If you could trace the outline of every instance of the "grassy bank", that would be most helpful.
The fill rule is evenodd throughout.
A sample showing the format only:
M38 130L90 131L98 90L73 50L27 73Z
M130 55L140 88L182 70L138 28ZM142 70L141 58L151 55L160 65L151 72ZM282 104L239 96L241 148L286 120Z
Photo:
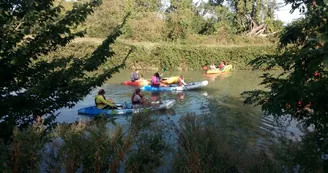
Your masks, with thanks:
M143 69L155 69L165 67L171 70L200 70L202 65L209 63L215 63L217 64L221 61L227 61L234 66L234 69L244 70L245 69L251 69L251 67L247 65L249 61L254 59L255 57L267 54L275 54L275 44L249 45L245 44L241 45L228 45L206 44L179 44L163 42L156 43L150 42L133 42L126 40L119 40L113 47L114 52L116 53L115 57L108 62L107 65L111 66L115 64L119 64L127 53L129 49L133 48L133 52L129 57L126 63L126 67L129 68L135 67ZM82 57L91 53L102 40L93 38L84 38L73 42L69 46L62 48L56 53L49 55L52 58L56 56L67 55L72 55Z

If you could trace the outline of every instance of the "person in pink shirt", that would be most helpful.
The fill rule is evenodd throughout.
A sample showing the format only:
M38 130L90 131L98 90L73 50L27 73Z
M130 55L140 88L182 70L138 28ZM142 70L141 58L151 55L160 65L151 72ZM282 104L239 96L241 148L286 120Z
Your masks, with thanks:
M224 61L222 62L220 62L219 68L222 72L224 69L225 65Z
M152 77L151 82L151 86L156 87L160 87L160 83L161 79L159 74L157 71Z

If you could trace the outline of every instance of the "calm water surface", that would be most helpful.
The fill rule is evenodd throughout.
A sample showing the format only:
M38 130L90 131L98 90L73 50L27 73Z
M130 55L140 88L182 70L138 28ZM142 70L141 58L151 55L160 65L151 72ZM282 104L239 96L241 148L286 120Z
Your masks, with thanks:
M256 107L249 105L243 105L243 100L240 95L243 91L263 88L258 85L261 81L258 77L263 73L260 71L234 71L219 75L206 75L201 71L193 71L189 72L165 72L164 77L175 76L183 74L186 82L205 80L209 80L209 85L203 89L192 91L188 91L181 93L175 93L167 92L158 94L158 93L143 92L144 96L154 99L176 99L177 101L173 109L165 112L157 113L155 116L172 120L177 123L180 117L188 113L193 113L200 115L205 112L216 112L217 116L215 120L222 124L223 128L219 130L227 130L231 135L236 136L236 140L246 140L249 145L253 145L261 148L269 145L271 136L276 133L277 129L272 117L263 116L260 107ZM114 74L112 78L107 81L102 87L106 90L105 98L111 98L118 103L130 102L131 95L135 87L121 85L120 83L124 81L129 80L131 71L121 71L120 73ZM57 122L73 122L79 119L87 119L87 116L77 115L77 110L84 107L94 105L94 97L100 88L96 88L87 96L74 107L70 109L65 108L60 110L60 114L57 118ZM127 117L132 115L121 115L116 117L116 122L124 127L128 126ZM299 132L294 123L287 130L297 134ZM153 72L147 72L141 71L140 73L146 78L150 78Z

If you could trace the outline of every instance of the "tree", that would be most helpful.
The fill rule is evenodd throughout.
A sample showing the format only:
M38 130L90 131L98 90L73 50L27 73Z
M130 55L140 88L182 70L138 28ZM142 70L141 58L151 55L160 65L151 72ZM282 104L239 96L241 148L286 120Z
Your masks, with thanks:
M188 33L191 29L191 25L194 14L194 9L193 4L191 0L172 0L174 1L170 1L170 5L166 10L166 29L167 27L166 34L168 39L170 40L174 40L183 39L187 38Z
M281 26L272 27L280 23L274 19L274 11L278 8L279 4L274 0L231 0L227 2L229 2L231 7L236 14L235 19L235 24L237 25L239 33L246 32L250 36L258 35L267 32L271 32L276 31L282 28ZM267 29L267 25L270 25L268 31Z
M0 73L2 74L0 78L0 138L8 139L12 132L13 126L25 127L33 121L33 116L39 115L45 117L45 124L51 125L55 117L55 111L63 107L71 107L78 101L88 94L94 86L99 86L114 73L118 71L124 64L99 72L97 71L101 65L103 63L115 53L109 47L121 33L120 29L126 20L125 16L123 23L115 28L113 33L109 35L97 49L89 56L80 58L71 56L67 57L59 57L52 59L45 58L46 55L60 47L66 45L73 39L77 37L81 37L86 33L83 31L75 31L76 27L84 21L88 15L92 13L94 8L100 5L101 0L93 0L83 3L75 3L72 9L62 14L63 8L61 5L54 5L54 0L33 0L29 1L1 1L0 22L1 22L0 35Z
M314 132L316 133L318 141L318 146L322 147L324 143L327 143L328 131L328 73L327 68L328 46L327 42L328 28L327 22L328 18L328 14L327 5L322 0L316 1L308 1L304 4L304 1L292 0L286 1L292 4L293 10L298 9L306 9L302 5L306 5L308 10L305 13L305 18L294 22L285 28L281 36L279 49L281 50L278 55L260 57L251 62L255 69L265 65L267 70L277 65L284 70L279 76L275 76L266 72L262 77L264 82L260 83L264 85L269 89L267 91L261 90L248 91L243 93L247 97L244 103L253 103L261 106L266 114L271 114L278 117L288 114L302 122L305 127L314 126Z

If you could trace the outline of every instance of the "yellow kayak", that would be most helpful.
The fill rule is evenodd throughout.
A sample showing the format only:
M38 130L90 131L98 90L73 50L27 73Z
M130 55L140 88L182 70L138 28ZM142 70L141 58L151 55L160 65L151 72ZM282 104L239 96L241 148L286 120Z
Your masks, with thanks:
M163 83L167 84L171 84L178 83L179 76L172 76L174 77L163 78Z
M205 73L210 74L215 74L224 72L231 71L232 67L232 65L228 65L224 67L224 70L219 70L221 69L215 70L207 70L207 72Z

